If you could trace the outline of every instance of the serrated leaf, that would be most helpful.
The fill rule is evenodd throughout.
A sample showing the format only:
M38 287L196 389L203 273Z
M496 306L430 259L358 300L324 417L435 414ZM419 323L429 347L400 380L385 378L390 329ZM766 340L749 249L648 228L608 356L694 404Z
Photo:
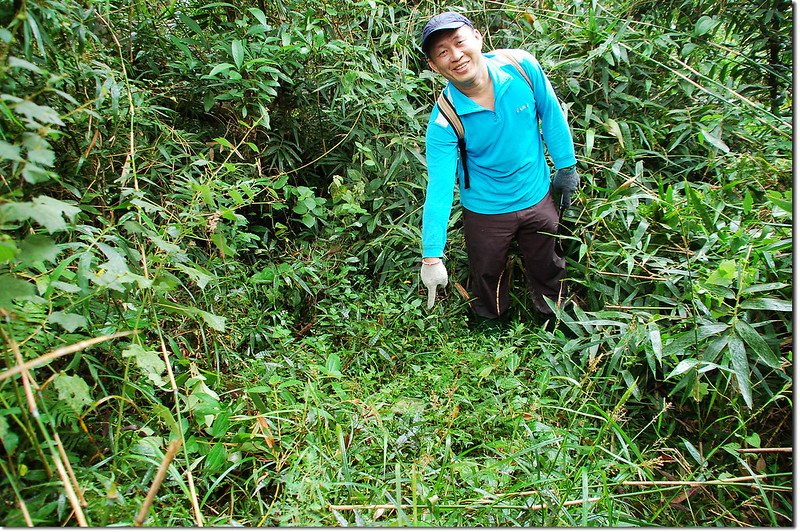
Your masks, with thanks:
M166 370L166 364L158 352L151 350L147 350L139 344L131 344L130 347L122 352L122 358L133 358L136 365L155 385L161 387L166 385L166 381L163 377Z
M28 237L20 243L19 248L20 251L18 259L22 265L29 266L33 265L39 262L47 262L54 263L57 259L60 250L52 239L44 235L37 235L35 234Z
M43 166L53 166L55 159L55 154L52 150L48 141L39 135L28 132L23 134L22 139L22 143L26 149L28 161Z
M780 208L788 213L792 213L793 209L791 197L788 199L784 198L780 192L771 190L766 192L766 195L769 200Z
M749 190L746 192L742 202L742 206L744 214L749 214L752 210L754 200L752 195Z
M738 384L741 395L748 407L752 409L753 406L749 373L749 364L747 360L745 346L741 339L735 335L731 335L728 344L728 348L731 358L731 365Z
M226 318L221 316L216 315L209 312L197 309L197 313L203 320L203 321L213 329L220 332L225 332L225 326Z
M47 319L48 323L58 324L67 331L71 333L80 328L86 327L88 323L87 319L83 316L78 314L56 311L49 315Z
M756 448L761 447L761 439L759 434L755 432L745 438L745 442L750 446Z
M49 172L44 168L29 161L22 169L22 175L25 180L26 181L31 184L36 184L49 181L51 177Z
M23 115L27 120L28 124L35 126L48 125L52 124L61 126L65 125L57 112L52 107L39 105L31 101L18 98L5 96L5 99L10 100L15 102L11 106L17 114Z
M164 444L163 437L150 435L141 438L138 442L131 446L131 450L135 453L143 456L158 457ZM156 405L153 410L156 411L156 407L166 408L161 405Z
M81 376L73 376L62 373L60 373L53 383L58 393L58 397L59 401L63 401L74 411L80 414L85 406L92 403L92 399L90 393L90 388Z
M7 235L0 235L0 264L8 262L14 259L18 255L19 251L17 244L12 238Z
M780 368L781 364L778 358L760 334L749 324L739 319L735 321L734 328L739 337L751 348L761 361L770 367L775 369Z
M6 438L9 433L9 426L5 416L0 415L0 440L2 440Z
M736 278L737 272L737 266L735 260L726 260L721 262L717 269L712 272L706 280L706 283L715 285L717 286L730 287L733 282Z
M0 207L0 213L11 221L22 221L33 220L47 229L50 234L68 229L67 220L72 222L76 215L81 212L80 208L50 197L41 195L37 197L31 202L20 202L8 203Z
M10 309L12 305L12 299L25 298L35 295L36 290L34 285L10 274L2 274L0 277L0 308Z
M698 194L688 181L684 181L684 187L686 191L687 197L695 212L699 215L708 234L712 234L717 230L707 211L707 207L702 202Z
M221 442L216 442L211 448L206 456L205 471L216 472L222 465L224 465L227 459L227 454L223 445Z
M208 284L210 282L216 279L214 275L197 267L192 267L179 263L174 266L187 275L200 289L204 289Z
M6 141L0 140L0 159L9 160L17 162L23 161L20 155L20 147L15 145L10 144Z

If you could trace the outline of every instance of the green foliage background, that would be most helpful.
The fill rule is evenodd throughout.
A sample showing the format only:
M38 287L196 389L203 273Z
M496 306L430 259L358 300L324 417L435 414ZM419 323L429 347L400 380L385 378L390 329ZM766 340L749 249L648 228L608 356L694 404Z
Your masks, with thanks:
M437 2L325 1L183 2L19 0L0 4L0 309L6 368L0 376L2 525L132 525L170 440L183 441L144 523L154 526L236 525L414 525L457 526L787 525L793 521L791 432L792 392L792 5L788 2L637 1ZM484 32L488 48L523 47L537 56L567 108L583 180L562 241L580 306L546 322L528 304L518 271L511 321L505 329L470 330L466 304L453 289L428 313L417 274L422 200L425 186L424 128L441 82L427 67L416 44L425 19L448 7L465 12ZM452 283L467 283L458 209L454 210L447 254Z

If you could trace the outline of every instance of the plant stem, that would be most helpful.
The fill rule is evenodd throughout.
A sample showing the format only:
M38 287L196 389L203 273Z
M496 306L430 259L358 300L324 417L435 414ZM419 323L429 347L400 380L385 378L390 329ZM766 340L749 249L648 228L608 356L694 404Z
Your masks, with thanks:
M157 492L166 475L169 466L182 443L182 439L176 439L171 442L163 458L159 469L153 481L138 515L134 521L134 525L138 527L142 526L148 511L153 502Z

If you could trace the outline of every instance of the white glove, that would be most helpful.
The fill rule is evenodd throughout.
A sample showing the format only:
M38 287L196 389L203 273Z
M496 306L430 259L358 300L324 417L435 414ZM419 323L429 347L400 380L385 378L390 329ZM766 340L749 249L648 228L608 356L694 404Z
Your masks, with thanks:
M421 280L428 290L428 297L427 306L429 309L433 307L435 300L438 285L444 287L448 284L448 274L443 262L440 260L433 264L428 264L423 261L421 269Z

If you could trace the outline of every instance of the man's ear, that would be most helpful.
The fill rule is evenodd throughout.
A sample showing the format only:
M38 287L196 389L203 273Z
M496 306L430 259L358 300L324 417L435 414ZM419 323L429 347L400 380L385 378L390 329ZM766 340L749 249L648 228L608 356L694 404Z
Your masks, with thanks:
M437 73L441 74L439 71L439 70L433 61L429 58L427 58L427 62L431 70L432 70Z

